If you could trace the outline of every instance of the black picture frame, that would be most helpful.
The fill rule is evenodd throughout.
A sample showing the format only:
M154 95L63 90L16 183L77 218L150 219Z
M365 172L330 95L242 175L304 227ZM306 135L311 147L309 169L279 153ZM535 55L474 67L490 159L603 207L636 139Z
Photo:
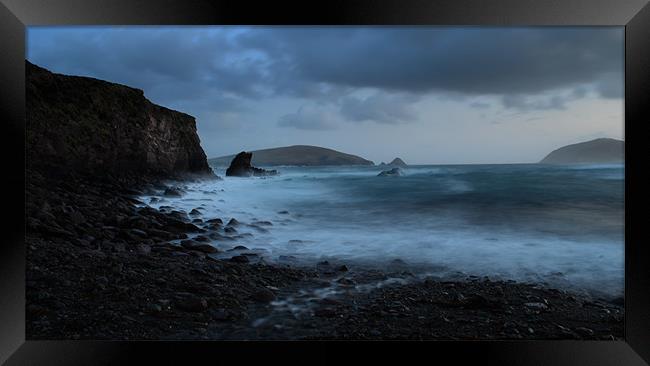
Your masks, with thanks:
M199 355L213 361L220 360L227 354L246 358L253 353L284 360L307 351L318 352L317 356L302 355L298 360L309 362L341 359L341 351L356 351L384 360L392 356L402 362L419 354L426 360L450 359L455 364L470 360L480 363L530 365L643 365L650 361L650 261L647 236L644 232L647 182L643 158L648 134L650 95L650 7L647 0L565 0L561 1L509 0L362 0L328 0L293 2L280 1L134 0L0 0L0 109L4 128L2 150L7 216L2 220L5 234L0 251L0 361L9 365L120 364L150 362L157 358L169 363L188 360ZM161 342L25 341L25 296L24 197L17 193L24 189L25 87L25 27L35 25L95 25L243 24L250 25L486 25L499 26L612 25L625 26L625 137L626 141L625 198L625 341L457 341L407 342L236 342Z

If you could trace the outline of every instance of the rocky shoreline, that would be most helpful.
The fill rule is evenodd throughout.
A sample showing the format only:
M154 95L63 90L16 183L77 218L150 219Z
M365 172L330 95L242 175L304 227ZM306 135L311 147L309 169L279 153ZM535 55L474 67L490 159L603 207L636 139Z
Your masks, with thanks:
M27 339L602 339L620 339L623 335L623 308L621 303L606 303L575 294L533 285L476 278L454 281L435 279L415 279L408 271L390 270L380 271L356 268L349 264L323 262L311 267L266 264L254 260L256 255L241 247L227 253L219 253L202 239L229 240L236 247L236 234L224 228L237 225L218 218L199 218L200 209L194 215L169 209L160 211L143 205L136 197L145 193L164 195L182 194L176 188L159 183L154 179L110 179L99 181L80 176L50 177L28 170L27 189Z
M155 105L144 97L144 91L96 79L56 74L26 62L27 78L25 243L26 247L26 339L31 340L66 339L481 339L620 339L623 335L623 304L595 301L583 296L531 285L472 278L451 282L433 278L421 279L400 268L379 270L358 268L352 263L319 263L312 267L286 264L265 264L255 252L238 245L241 235L237 218L204 217L200 205L188 212L162 206L157 209L138 199L144 195L182 197L184 182L195 179L216 179L202 149L193 116ZM250 153L242 153L227 175L240 176L264 176L278 173L252 167ZM268 221L241 222L263 233ZM227 242L230 249L220 252L211 242Z

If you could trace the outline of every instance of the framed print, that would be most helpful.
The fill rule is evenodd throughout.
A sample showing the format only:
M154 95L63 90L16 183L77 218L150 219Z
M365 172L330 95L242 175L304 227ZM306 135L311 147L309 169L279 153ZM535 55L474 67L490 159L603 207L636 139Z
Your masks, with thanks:
M377 359L402 352L443 355L460 363L586 365L644 365L650 360L649 279L644 228L644 135L648 118L650 11L646 1L568 1L556 4L531 1L340 1L315 3L203 1L62 1L55 3L2 0L2 110L7 131L4 149L7 188L6 242L2 254L2 361L8 364L113 364L149 362L188 362L187 356L215 357L294 352L311 361L313 354L336 361L340 351L359 351Z

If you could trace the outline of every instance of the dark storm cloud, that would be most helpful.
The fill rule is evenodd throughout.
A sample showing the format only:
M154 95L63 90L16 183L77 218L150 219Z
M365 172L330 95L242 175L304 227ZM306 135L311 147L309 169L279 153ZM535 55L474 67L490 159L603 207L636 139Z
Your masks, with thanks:
M306 110L302 107L297 112L284 115L278 120L278 125L282 127L291 127L303 130L328 130L335 129L336 126L326 114L322 112Z
M280 66L279 74L288 69L300 79L352 87L366 87L413 92L446 91L470 94L533 94L548 90L601 81L604 75L612 73L620 78L602 81L608 82L622 80L623 64L623 33L621 28L576 28L362 28L327 29L312 28L295 31L291 28L271 29L256 29L241 36L241 44L259 49L280 61L274 66Z
M234 97L261 97L264 93L260 88L263 68L256 60L249 57L236 58L240 53L240 48L228 41L225 30L207 32L196 29L176 28L172 29L158 28L91 28L65 29L48 28L44 29L34 28L30 30L29 45L29 58L34 62L58 72L91 76L144 89L146 94L161 103L176 103L180 101L213 100L216 107L227 108L235 102ZM236 56L227 60L226 55Z
M503 107L523 110L561 108L568 102L591 90L606 98L621 98L623 94L623 28L446 28L285 28L281 27L244 29L227 27L195 28L101 28L81 28L30 28L28 49L30 60L58 72L89 75L142 88L149 97L160 103L192 102L215 109L239 109L243 102L278 96L306 99L338 108L343 118L354 121L371 120L382 123L404 122L413 119L409 105L416 101L403 95L446 94L458 96L492 95L501 97ZM571 96L538 99L535 95L561 89L576 90ZM300 128L317 124L305 124L293 116L280 120L284 125ZM375 96L362 99L349 94L363 88L374 89Z
M380 93L366 98L348 97L344 98L341 102L341 113L344 118L353 121L374 121L380 123L395 123L413 121L417 117L410 108L411 104L420 98L410 95L399 95Z
M502 97L502 104L507 108L514 108L522 111L537 110L560 109L566 109L566 103L574 99L573 94L569 96L561 96L557 95L544 98L537 98L520 95L509 94Z

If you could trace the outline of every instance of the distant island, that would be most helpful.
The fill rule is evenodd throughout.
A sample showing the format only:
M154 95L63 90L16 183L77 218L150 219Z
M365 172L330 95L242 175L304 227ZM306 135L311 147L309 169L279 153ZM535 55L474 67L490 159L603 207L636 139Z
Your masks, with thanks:
M295 145L291 146L251 151L253 155L251 163L256 166L278 166L282 165L297 166L316 166L339 165L375 165L372 161L364 159L358 156L344 153L334 150L321 147L305 145ZM210 159L208 163L218 166L228 166L236 155L229 155Z
M401 158L397 157L396 158L392 160L389 164L384 164L386 163L382 162L378 165L381 167L385 167L387 166L394 167L406 167L408 166Z
M545 164L569 164L592 163L623 163L625 158L624 141L610 138L600 138L594 140L568 145L555 150L550 153L538 163Z

